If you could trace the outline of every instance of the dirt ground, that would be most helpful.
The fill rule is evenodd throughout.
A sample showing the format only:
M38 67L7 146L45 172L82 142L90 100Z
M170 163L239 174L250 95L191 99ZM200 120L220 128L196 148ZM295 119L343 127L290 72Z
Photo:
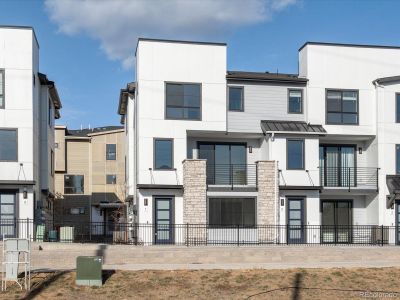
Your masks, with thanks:
M189 270L167 271L104 271L104 285L100 287L80 287L75 285L75 272L42 273L33 275L31 292L27 294L19 290L16 285L9 287L7 291L0 294L0 299L85 299L89 300L110 299L224 299L359 299L366 298L400 298L400 288L398 284L400 276L400 268L368 268L338 269L311 269L265 270L258 269L248 270Z

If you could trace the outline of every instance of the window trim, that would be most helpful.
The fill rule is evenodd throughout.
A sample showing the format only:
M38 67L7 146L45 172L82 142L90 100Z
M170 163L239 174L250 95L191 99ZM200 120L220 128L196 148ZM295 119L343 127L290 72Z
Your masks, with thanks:
M116 185L117 183L117 174L106 174L106 185ZM110 183L108 183L108 177L111 176L115 177L115 184L114 182Z
M305 170L305 163L306 165L305 158L305 139L299 138L287 138L286 141L286 170ZM288 149L289 141L301 141L302 143L302 163L303 161L302 166L301 168L289 168L289 154Z
M245 108L244 90L244 86L240 85L228 85L228 103L228 111L233 112L244 112ZM236 109L230 109L230 101L229 92L230 88L234 88L241 89L241 96L242 108L238 110Z
M67 195L84 195L85 193L85 175L81 174L64 174L63 187L64 185L64 194ZM65 176L82 176L83 178L83 184L82 193L66 193L65 187L66 189L65 182ZM66 187L69 188L71 187Z
M0 127L0 131L6 130L9 131L15 131L16 133L16 159L14 160L4 160L0 159L0 162L18 162L19 160L19 140L18 128L8 128Z
M209 222L210 218L209 214L210 204L209 205L210 199L220 199L224 198L229 199L237 199L235 198L244 199L253 199L254 201L254 209L255 207L254 216L254 227L253 225L249 225L243 226L245 225L239 225L244 227L242 228L253 228L257 227L258 223L258 200L257 196L209 196L207 197L206 206L206 217L207 225L214 229L223 228L224 225L218 224L210 224ZM233 226L237 226L235 225L226 225L226 227Z
M172 138L160 138L156 137L154 138L153 139L153 170L160 171L173 171L177 169L174 166L174 139ZM156 141L171 141L172 146L171 149L171 168L165 169L156 168Z
M335 125L339 126L343 125L348 126L358 126L360 121L359 118L360 118L359 105L359 90L357 89L344 89L326 88L325 91L325 124L328 125ZM347 91L350 92L356 92L357 96L357 123L329 123L328 120L328 96L327 98L328 94L329 91L342 93ZM343 95L341 98L341 112L339 113L343 114ZM349 114L355 114L353 113L346 113Z
M400 101L400 92L396 92L395 95L395 123L400 123L400 116L397 115L397 111L399 107L400 108L398 105L398 103L397 99L399 99Z
M287 98L287 113L290 114L303 114L304 112L304 96L303 89L289 88L288 87ZM289 106L290 100L290 92L292 92L293 91L300 91L301 95L301 101L300 112L290 112L290 104Z
M106 143L106 154L105 152L106 156L106 161L117 161L117 144L115 143ZM108 158L107 145L115 145L115 159L110 159Z
M196 82L179 82L169 81L165 81L164 84L164 119L166 120L170 120L189 121L202 121L202 83ZM175 118L171 118L167 117L167 86L168 84L172 84L183 85L187 84L198 85L200 86L200 107L199 105L200 114L198 119L193 119Z
M2 85L3 95L2 93L3 99L3 103L4 104L0 105L0 109L5 109L5 76L6 78L5 74L5 72L6 74L5 69L0 68L0 76L2 76Z

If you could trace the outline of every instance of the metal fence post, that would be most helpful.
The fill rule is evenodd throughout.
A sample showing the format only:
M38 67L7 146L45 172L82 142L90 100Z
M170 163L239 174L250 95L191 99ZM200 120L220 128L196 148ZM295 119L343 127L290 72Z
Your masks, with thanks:
M384 227L385 226L381 225L381 246L385 245L384 244Z
M237 224L237 246L239 246L240 240L240 235L239 226L241 225Z
M189 223L187 223L186 226L186 246L189 247Z

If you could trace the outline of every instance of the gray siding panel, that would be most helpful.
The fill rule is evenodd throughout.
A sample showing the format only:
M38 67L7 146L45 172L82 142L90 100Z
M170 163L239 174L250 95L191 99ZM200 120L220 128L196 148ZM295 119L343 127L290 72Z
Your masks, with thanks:
M297 121L305 121L305 114L292 114L287 114L288 89L303 89L303 108L305 108L306 91L304 85L299 86L291 85L282 85L259 83L250 84L248 83L229 83L228 86L244 86L244 112L232 112L228 111L228 131L233 132L261 132L260 121L263 120L274 120Z

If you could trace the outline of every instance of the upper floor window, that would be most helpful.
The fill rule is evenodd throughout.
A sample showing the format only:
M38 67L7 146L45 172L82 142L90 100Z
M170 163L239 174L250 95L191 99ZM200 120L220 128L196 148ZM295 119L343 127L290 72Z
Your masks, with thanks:
M0 129L0 161L18 161L18 137L17 130L15 129Z
M327 90L326 95L326 124L344 124L357 125L359 121L358 108L358 91L352 90Z
M83 194L84 192L84 176L82 175L64 175L64 194Z
M5 107L5 71L2 69L0 69L0 109L4 109Z
M168 170L173 169L173 140L171 139L155 139L154 142L154 169L157 170Z
M229 111L244 111L244 91L243 87L229 87L228 94L229 92Z
M400 93L396 93L396 123L400 123Z
M116 144L106 144L106 160L116 160Z
M302 114L303 106L303 95L302 90L289 90L288 93L288 113L293 113Z
M290 170L296 170L303 169L305 168L304 149L304 140L300 139L288 139L287 142L287 169Z
M107 174L106 177L106 184L116 184L116 175L114 174Z
M166 106L165 115L166 119L198 120L201 120L201 85L199 84L166 83Z

